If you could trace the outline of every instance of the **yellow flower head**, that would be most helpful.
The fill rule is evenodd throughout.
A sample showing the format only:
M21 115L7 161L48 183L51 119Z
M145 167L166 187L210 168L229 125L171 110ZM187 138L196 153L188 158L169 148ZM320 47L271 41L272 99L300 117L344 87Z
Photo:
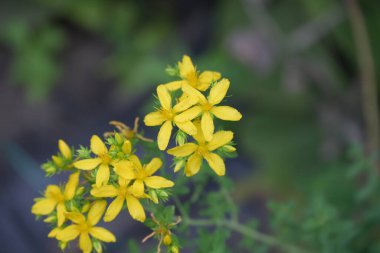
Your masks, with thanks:
M91 193L94 197L103 198L115 198L108 207L104 217L104 221L109 222L115 219L120 212L126 200L128 210L133 219L144 222L146 218L145 212L140 202L133 192L132 187L128 187L129 181L127 180L119 177L118 186L109 185L105 185L98 188L92 188Z
M196 105L184 112L183 112L175 117L175 122L180 122L192 120L200 115L201 115L201 126L204 136L207 141L210 141L213 135L214 131L214 124L212 116L214 116L220 119L230 121L239 121L242 116L240 112L234 108L229 106L217 106L225 97L227 93L230 83L228 79L223 79L215 84L210 90L209 96L207 98L201 93L195 89L188 86L183 87L185 91L193 97L197 97L199 101L199 105Z
M214 134L213 135L210 141L206 141L204 137L201 129L198 130L197 134L193 136L197 143L190 142L174 148L168 150L168 153L176 157L188 157L185 167L185 172L186 176L192 176L198 173L202 165L203 159L205 159L213 171L219 176L225 175L225 164L222 158L217 154L212 152L230 142L233 138L233 132L229 131L219 131Z
M115 236L111 232L106 229L101 227L95 226L98 223L102 216L106 207L106 201L96 201L90 209L88 213L87 218L81 213L77 212L72 212L66 213L66 217L74 223L57 232L56 238L61 241L66 242L71 241L75 239L79 236L79 246L83 253L90 253L93 248L93 244L90 235L95 238L101 241L106 242L115 242L116 240Z
M161 107L157 111L149 113L144 119L144 123L148 126L157 126L162 125L158 134L157 140L158 144L160 150L165 150L169 142L174 123L179 129L188 134L192 135L196 133L196 129L194 125L190 120L178 122L174 119L177 114L185 111L196 103L198 99L193 96L189 96L184 99L178 103L173 107L172 104L172 99L170 94L167 88L163 85L159 85L157 88L157 94Z
M130 157L130 161L122 161L115 166L115 171L123 178L129 180L134 180L132 186L134 194L138 196L142 196L145 190L144 185L153 189L157 189L164 188L173 187L174 183L171 181L159 176L152 176L162 165L162 161L158 158L154 158L147 164L143 166L137 156L134 155Z
M79 172L71 174L63 192L59 186L55 185L49 185L45 191L44 198L38 200L32 207L32 213L38 215L48 215L56 209L57 213L58 227L62 226L65 220L64 214L66 211L65 201L71 200L75 195L75 191L78 185L79 181Z
M201 91L204 91L208 89L212 82L219 80L221 78L221 74L217 72L209 71L205 71L201 73L198 73L195 66L194 66L190 57L186 55L184 55L181 62L178 62L179 73L182 80L178 81L174 81L164 85L170 90L176 90L180 88L185 84L197 89Z
M113 162L111 158L108 154L108 150L106 146L103 142L97 135L93 135L90 142L91 151L98 157L95 158L85 159L78 161L74 163L74 167L75 167L81 170L92 170L100 166L96 176L96 184L99 188L103 184L107 184L109 180L110 172L110 166L112 162Z

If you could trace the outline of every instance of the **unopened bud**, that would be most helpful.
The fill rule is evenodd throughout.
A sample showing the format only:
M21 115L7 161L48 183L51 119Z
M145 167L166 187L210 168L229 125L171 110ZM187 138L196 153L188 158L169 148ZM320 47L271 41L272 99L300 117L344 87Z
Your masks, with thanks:
M172 242L171 236L168 234L167 233L164 237L163 242L166 246L169 246Z

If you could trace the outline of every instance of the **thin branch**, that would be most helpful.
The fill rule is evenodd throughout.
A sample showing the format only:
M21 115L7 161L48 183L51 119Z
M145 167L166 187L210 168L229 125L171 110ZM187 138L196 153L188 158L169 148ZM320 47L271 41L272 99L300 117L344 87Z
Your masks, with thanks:
M311 253L311 251L299 248L297 246L282 242L275 238L269 235L262 233L250 228L233 221L225 220L218 220L216 221L204 219L190 219L184 220L184 224L190 226L201 227L222 226L226 228L230 229L234 231L270 246L276 247L290 253Z
M353 35L356 46L357 55L359 67L362 96L362 102L363 112L367 130L367 142L367 148L369 153L372 154L379 151L380 145L380 130L379 125L377 89L374 62L372 55L370 43L368 34L362 12L356 0L346 0L347 9L352 28ZM377 163L375 167L378 174L379 173L380 167Z

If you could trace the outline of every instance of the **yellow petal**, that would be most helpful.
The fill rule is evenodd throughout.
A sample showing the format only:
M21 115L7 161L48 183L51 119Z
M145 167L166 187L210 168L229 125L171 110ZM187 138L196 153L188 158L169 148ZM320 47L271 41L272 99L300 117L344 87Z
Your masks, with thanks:
M126 198L127 203L127 207L132 218L141 222L144 222L146 218L145 212L142 205L141 204L138 199L134 197L131 195L127 195Z
M223 79L220 81L211 88L208 98L209 103L213 105L219 104L224 98L225 97L229 87L230 83L228 79Z
M132 186L132 190L134 195L137 196L142 196L144 193L144 185L142 180L136 179Z
M78 212L67 212L69 213L65 213L66 218L77 224L81 224L85 223L86 219L85 219L84 215Z
M178 81L174 81L164 84L166 88L170 91L174 91L180 89L181 87L184 82L185 81L182 80Z
M60 139L58 142L58 146L60 151L65 158L67 159L71 159L72 157L72 153L70 148L66 143L66 142Z
M107 184L109 180L110 174L110 170L108 165L106 164L101 164L99 167L96 177L96 186L99 187L102 185Z
M146 115L144 119L144 122L146 126L158 126L162 124L165 120L166 119L162 113L161 111L155 111L157 112L152 112Z
M220 79L221 78L221 74L218 72L209 71L205 71L201 73L199 77L199 83L197 87L198 90L204 91L208 89L211 83L216 81Z
M178 128L184 132L189 135L195 135L197 133L197 129L194 124L190 121L185 121L187 122L177 122L176 124Z
M58 233L56 237L59 241L67 242L73 240L78 236L80 232L79 231L78 225L70 225L66 227L59 232Z
M223 159L218 155L214 153L205 153L203 157L205 158L209 165L219 177L225 175L225 165Z
M79 181L80 172L79 171L72 174L71 174L65 187L64 194L64 196L66 200L70 200L74 197L76 189L78 185Z
M97 167L102 161L100 158L89 158L91 159L86 159L78 161L73 164L74 166L75 167L82 170L91 170Z
M106 185L99 188L93 188L91 191L91 195L95 197L101 198L106 197L114 197L118 195L118 189L111 185Z
M186 110L197 103L198 102L198 98L193 96L189 96L187 95L185 96L181 96L182 100L181 100L173 107L173 111L176 113L182 112L182 111Z
M194 135L191 136L200 144L204 144L206 142L201 126L201 122L199 121L195 121L194 124L195 125L197 129L197 133Z
M232 141L233 137L233 132L231 131L217 131L213 136L211 140L207 145L208 150L211 151L212 151Z
M135 178L136 178L136 176L134 170L134 163L130 161L126 160L123 160L114 165L114 170L116 173L116 174L125 179L131 180Z
M59 203L57 206L57 221L58 227L61 227L63 224L66 218L65 215L66 209L64 203Z
M107 242L115 242L116 240L115 236L109 231L107 229L100 227L92 227L90 230L90 234L94 237L102 241Z
M196 72L195 69L195 68L190 57L186 55L184 55L182 59L182 62L179 62L178 65L180 73L180 75L182 78L186 78L189 74L193 74Z
M212 138L214 130L214 123L210 113L207 111L203 113L201 121L201 127L206 141L210 141Z
M185 168L185 172L186 176L192 176L198 173L201 167L203 159L202 158L198 153L194 153L194 154L190 156L186 164Z
M125 179L121 177L119 177L118 182L120 187L118 188L123 187L125 187L129 184L130 180Z
M242 117L241 113L239 111L232 107L228 106L214 106L211 110L212 113L218 118L223 120L232 121L239 121Z
M62 197L62 193L60 187L59 187L56 185L48 185L45 191L45 197L48 198L60 199Z
M84 252L82 253L91 253L92 251L93 245L88 233L87 232L83 232L80 234L79 245L80 249Z
M156 189L172 187L174 186L174 182L171 181L162 177L158 176L150 176L152 177L147 177L144 181L147 186L151 188Z
M104 219L105 222L109 222L115 219L120 212L123 206L124 201L124 197L119 195L114 199L108 207L105 214Z
M125 140L122 147L122 150L124 154L130 154L132 150L132 145L130 141L129 140Z
M151 175L155 173L162 165L162 160L159 158L156 157L152 159L145 167L145 171L147 175Z
M171 96L167 89L164 85L159 85L157 88L157 92L158 98L162 107L167 110L170 110L171 108Z
M195 106L181 113L176 116L175 116L174 120L176 123L181 122L183 122L190 121L199 116L202 111L202 110L201 106Z
M167 153L176 157L184 157L188 156L194 152L198 147L199 146L194 143L186 143L184 144L168 150Z
M158 146L160 150L165 150L168 145L170 138L172 130L172 122L170 121L166 121L161 127L157 138Z
M32 207L32 213L38 215L47 215L51 213L55 208L57 204L57 201L53 199L49 198L43 198L45 199L38 200Z
M142 165L140 159L135 155L133 155L128 158L134 165L137 170L141 170L142 169Z
M188 94L187 95L195 98L202 104L206 103L207 101L206 97L200 92L198 90L187 84L183 84L182 86L182 90L184 94Z
M61 230L61 229L57 227L55 228L49 232L48 237L51 238L55 238L57 235Z
M107 148L105 144L103 142L97 135L93 135L90 142L91 146L91 151L95 154L99 156L99 155L103 155L107 153Z
M90 209L87 216L87 221L90 223L88 224L94 225L98 223L105 210L107 203L105 200L98 200L100 201L95 201L95 202Z

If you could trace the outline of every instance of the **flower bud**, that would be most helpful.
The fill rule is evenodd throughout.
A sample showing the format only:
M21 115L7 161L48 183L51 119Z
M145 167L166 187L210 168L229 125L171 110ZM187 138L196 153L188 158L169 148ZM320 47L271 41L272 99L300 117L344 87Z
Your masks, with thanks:
M167 233L164 237L163 242L166 246L169 246L172 242L171 236L168 234Z

